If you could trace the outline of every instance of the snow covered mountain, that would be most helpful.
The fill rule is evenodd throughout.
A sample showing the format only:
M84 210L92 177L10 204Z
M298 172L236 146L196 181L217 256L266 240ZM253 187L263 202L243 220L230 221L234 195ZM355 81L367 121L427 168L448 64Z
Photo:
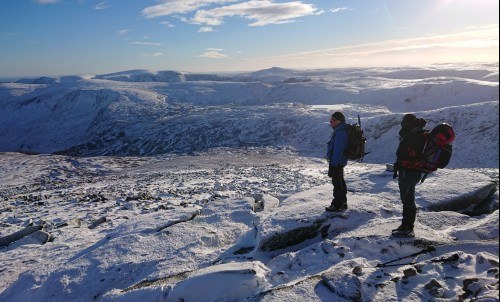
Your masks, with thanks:
M45 77L0 84L0 301L385 301L499 301L499 281L499 137L498 64L444 65L423 67L316 70L303 71L275 68L240 74L191 74L173 71L155 72L136 70L96 76ZM402 213L398 184L384 163L393 163L401 117L408 111L428 119L428 128L445 121L452 125L457 135L451 165L435 172L417 186L416 202L418 209L414 238L392 238L389 233L400 224ZM324 212L332 199L332 188L323 155L331 130L328 123L331 112L341 109L352 124L360 113L369 153L363 163L349 163L345 170L349 210L339 215Z
M335 110L343 110L351 123L357 121L357 113L361 115L371 155L365 159L369 162L389 161L392 156L383 146L394 147L397 143L396 127L403 113L416 112L429 120L429 128L440 122L449 122L457 131L456 149L479 154L472 162L464 161L464 157L457 156L452 167L498 167L498 65L475 65L466 66L443 65L415 68L343 69L302 71L274 68L251 73L226 75L192 74L170 71L152 72L136 70L91 77L73 77L26 79L13 83L0 83L0 151L17 151L74 155L155 155L167 153L189 153L203 151L218 147L270 147L291 148L305 155L321 155L330 131L327 123L329 114ZM471 149L470 140L485 146L483 150L491 150L487 156Z

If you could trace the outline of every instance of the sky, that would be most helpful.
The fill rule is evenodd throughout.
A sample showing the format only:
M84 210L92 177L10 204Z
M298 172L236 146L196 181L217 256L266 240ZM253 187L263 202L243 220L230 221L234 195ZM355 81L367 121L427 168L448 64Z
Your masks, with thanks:
M172 70L191 72L221 72L250 71L274 67L305 69L381 66L424 65L438 63L482 62L499 62L499 5L497 0L372 0L368 1L350 0L169 0L0 0L0 78L48 75L102 74L135 69L144 69L153 71Z

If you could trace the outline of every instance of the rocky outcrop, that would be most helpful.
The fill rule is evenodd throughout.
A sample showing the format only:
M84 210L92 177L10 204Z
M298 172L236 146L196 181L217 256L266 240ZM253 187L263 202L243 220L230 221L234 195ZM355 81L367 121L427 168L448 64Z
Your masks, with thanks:
M450 211L465 212L471 215L477 215L482 214L474 211L475 208L480 209L485 202L489 202L488 199L496 192L497 188L497 184L493 182L482 182L471 186L471 191L461 195L450 198L441 202L429 205L428 208L429 211Z
M12 243L23 238L41 230L43 226L39 225L35 225L37 226L29 226L14 233L1 238L0 239L0 248L7 246ZM46 240L44 239L41 240L42 244L48 241L48 237ZM41 236L35 236L36 238L40 238L45 237L39 234Z
M328 229L329 225L324 225L325 219L318 219L310 225L297 228L287 231L284 233L278 233L263 240L260 245L260 249L264 251L273 251L286 248L316 237L322 233L324 234Z
M361 282L357 276L352 274L346 274L343 272L334 271L330 271L322 275L322 279L329 289L331 290L339 296L350 301L361 301L362 299Z

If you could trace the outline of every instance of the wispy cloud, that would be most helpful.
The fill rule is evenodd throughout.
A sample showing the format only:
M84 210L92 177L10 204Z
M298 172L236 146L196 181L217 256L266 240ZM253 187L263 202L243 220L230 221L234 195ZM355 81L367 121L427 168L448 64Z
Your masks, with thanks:
M182 14L191 12L203 7L213 4L222 3L235 2L238 0L162 0L163 3L145 8L141 12L142 15L147 18L151 18L170 15L175 14Z
M158 57L163 55L163 53L161 52L153 52L151 53L139 53L139 56L147 58L148 57Z
M135 42L130 42L130 44L138 45L155 46L160 46L163 44L154 42L140 41L133 41Z
M282 66L292 68L314 68L337 67L368 66L401 65L463 62L498 61L499 55L498 25L482 28L470 29L456 33L436 35L429 35L424 37L398 40L393 40L335 48L270 57L252 59L248 60L249 64L253 64L254 68L268 66Z
M222 25L224 17L239 17L254 21L248 26L262 26L270 24L278 24L294 22L298 18L311 15L324 13L316 8L313 4L308 4L301 1L293 1L281 3L276 3L272 0L252 0L243 2L235 0L163 0L163 3L145 8L141 13L145 18L150 18L178 14L185 14L194 12L193 18L181 18L186 22L211 26ZM200 9L215 4L223 5L231 2L240 2L235 4L222 6L211 9Z
M108 8L111 6L105 1L99 3L93 8L96 10L103 10Z
M337 13L342 11L349 10L349 8L347 7L336 7L338 8L333 8L329 10L329 11L333 13Z
M121 29L123 30L119 30L118 33L120 35L125 35L126 34L131 30L127 29Z
M171 28L175 27L173 24L168 21L161 21L163 22L159 22L166 27Z
M281 3L277 3L267 0L254 0L208 10L201 10L197 11L192 21L199 24L204 24L213 26L223 24L223 17L232 17L236 16L255 21L248 26L262 26L270 24L278 24L294 22L294 19L301 17L318 13L318 10L311 4L305 4L299 1Z
M215 30L211 27L201 27L198 31L200 33L202 33L211 32Z
M53 4L59 2L59 0L34 0L35 3L42 4L42 5L49 4Z
M227 55L222 53L222 49L214 48L207 48L203 54L196 56L198 57L214 59L218 59L229 58L229 56Z

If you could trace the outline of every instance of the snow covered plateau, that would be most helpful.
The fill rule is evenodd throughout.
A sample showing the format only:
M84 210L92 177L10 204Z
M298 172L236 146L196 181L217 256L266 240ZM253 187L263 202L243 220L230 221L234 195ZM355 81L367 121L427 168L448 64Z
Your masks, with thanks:
M442 65L414 67L295 70L276 68L245 73L221 74L197 74L169 71L134 70L103 75L44 77L0 83L0 301L413 301L499 301L499 174L499 64ZM450 123L457 134L449 167L435 172L417 186L418 213L414 238L393 238L390 231L400 225L402 208L397 182L385 166L394 162L402 116L409 111L428 120L428 129L442 122ZM346 168L349 209L341 215L324 212L333 197L324 154L331 130L328 121L333 111L343 111L349 123L356 123L360 114L369 152L362 163L350 162Z

